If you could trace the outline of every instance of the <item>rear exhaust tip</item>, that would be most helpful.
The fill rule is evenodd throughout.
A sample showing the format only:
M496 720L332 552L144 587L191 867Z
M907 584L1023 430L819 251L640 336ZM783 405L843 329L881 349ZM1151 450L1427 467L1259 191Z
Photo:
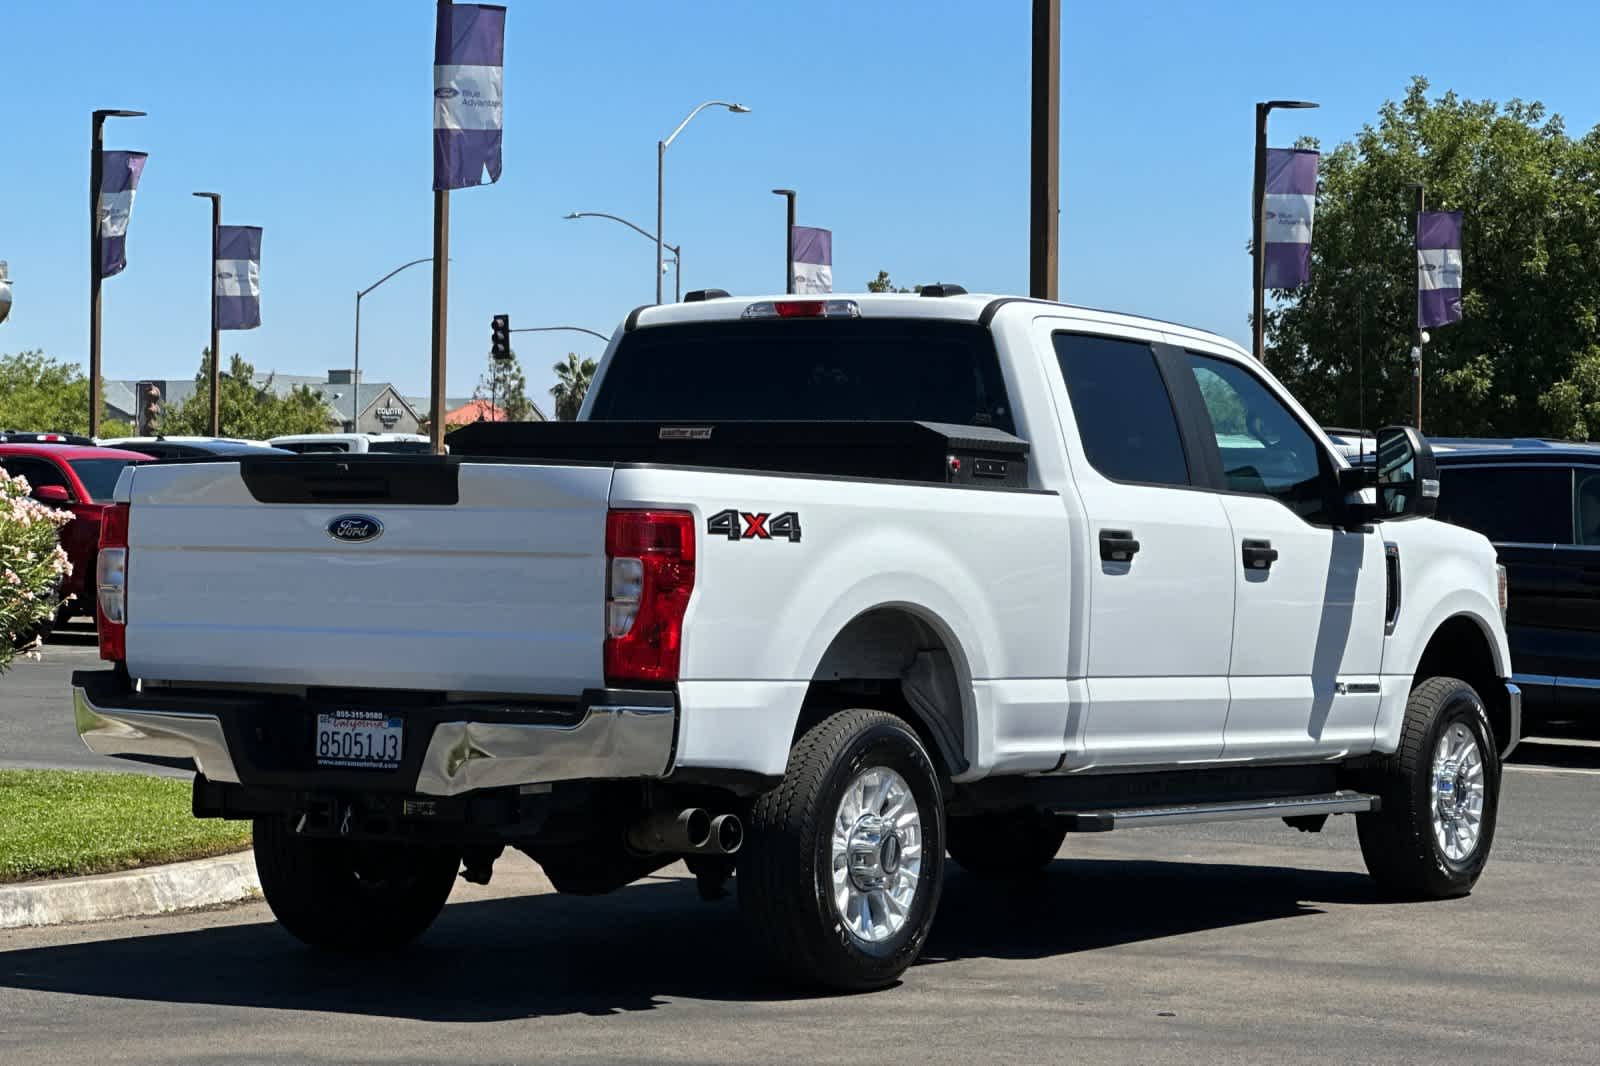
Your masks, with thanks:
M687 808L676 812L664 811L653 813L630 828L627 834L627 842L634 851L647 854L682 854L704 851L711 845L713 836L713 819L705 808Z
M716 817L710 821L711 835L715 850L723 854L731 855L737 853L742 844L743 835L742 822L736 814L725 814Z

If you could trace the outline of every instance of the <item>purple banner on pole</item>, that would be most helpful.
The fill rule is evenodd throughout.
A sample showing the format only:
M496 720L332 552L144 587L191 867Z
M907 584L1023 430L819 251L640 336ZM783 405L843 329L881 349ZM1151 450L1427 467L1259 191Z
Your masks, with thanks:
M794 226L791 233L791 255L793 262L793 291L798 294L832 292L832 235L830 230L812 227Z
M470 187L496 181L500 178L503 113L503 52L506 9L502 6L458 3L441 6L437 23L434 77L434 190Z
M1265 194L1265 225L1263 236L1265 287L1269 289L1296 289L1309 282L1311 246L1319 153L1311 150L1291 149L1269 149L1267 156Z
M1433 328L1462 320L1462 211L1450 212L1421 212L1416 218L1418 277L1417 322L1419 328Z
M214 295L219 330L245 330L260 326L259 272L262 228L249 226L220 226L218 232L218 249L216 262Z
M97 211L100 250L99 277L106 278L119 274L126 266L126 252L125 239L136 189L147 159L147 152L105 151L102 155L101 181Z

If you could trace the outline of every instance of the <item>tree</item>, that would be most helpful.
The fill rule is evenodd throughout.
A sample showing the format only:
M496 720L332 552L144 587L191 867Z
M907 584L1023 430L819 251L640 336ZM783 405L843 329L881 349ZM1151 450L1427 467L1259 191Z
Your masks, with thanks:
M516 422L529 421L535 410L534 406L527 396L525 375L514 353L511 358L502 362L489 357L485 373L481 375L472 395L475 400L490 402L502 413L504 421Z
M1415 261L1411 235L1412 183L1424 183L1429 209L1464 211L1464 321L1434 330L1425 351L1424 425L1431 434L1528 435L1586 438L1600 433L1600 275L1594 264L1600 245L1600 127L1575 141L1541 103L1468 101L1451 92L1429 101L1427 80L1418 77L1401 101L1383 105L1376 124L1321 157L1310 285L1267 314L1268 363L1326 425L1411 421L1411 334L1415 319Z
M907 288L899 288L895 287L888 272L880 269L876 279L867 282L866 288L869 293L909 293L921 290L919 285L915 289Z
M335 423L320 393L305 386L293 386L286 395L278 395L273 389L273 375L258 384L254 367L235 353L220 380L220 430L225 435L257 440L283 435L326 432ZM159 430L166 435L207 435L210 431L209 350L203 353L194 392L177 406L164 411Z
M0 355L0 430L6 429L83 434L88 433L88 380L79 366L53 360L37 349L9 355ZM132 430L126 423L102 420L101 434L108 437L123 435Z
M592 359L579 360L577 354L569 352L566 361L554 364L553 369L558 383L549 390L555 402L555 413L558 420L569 421L576 419L596 369L596 362Z

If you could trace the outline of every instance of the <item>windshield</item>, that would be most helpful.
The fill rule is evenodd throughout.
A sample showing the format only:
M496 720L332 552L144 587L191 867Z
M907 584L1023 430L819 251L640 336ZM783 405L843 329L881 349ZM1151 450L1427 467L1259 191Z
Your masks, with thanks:
M588 417L598 420L793 420L862 421L913 420L984 426L1015 432L991 336L981 325L940 320L813 320L732 322L649 328L625 335L605 373Z
M92 501L103 502L111 500L117 480L122 470L131 460L121 458L98 458L94 459L76 459L68 461Z

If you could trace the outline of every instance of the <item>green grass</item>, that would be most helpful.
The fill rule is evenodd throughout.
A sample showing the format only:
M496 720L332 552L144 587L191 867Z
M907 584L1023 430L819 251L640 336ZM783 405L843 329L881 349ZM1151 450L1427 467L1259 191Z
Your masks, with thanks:
M0 883L41 878L85 875L222 854L249 847L249 823L194 819L191 813L189 781L120 773L19 770L0 770Z

